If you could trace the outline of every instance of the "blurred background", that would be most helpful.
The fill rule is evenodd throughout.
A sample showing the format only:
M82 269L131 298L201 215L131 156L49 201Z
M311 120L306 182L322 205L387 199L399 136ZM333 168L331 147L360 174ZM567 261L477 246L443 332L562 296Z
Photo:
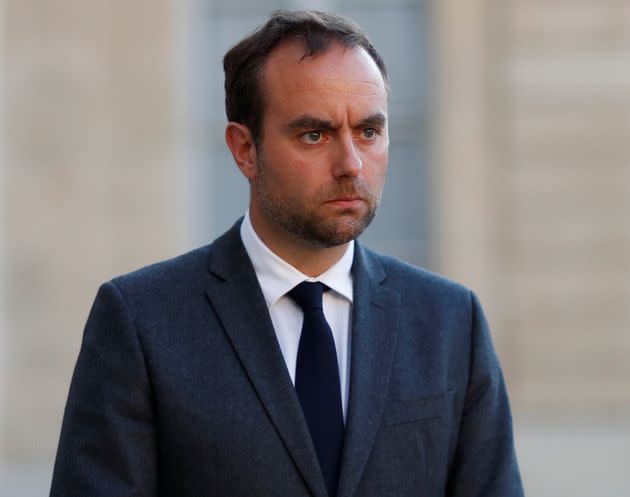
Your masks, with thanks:
M388 63L393 91L390 108L391 167L380 214L363 238L372 247L459 280L477 292L485 306L506 375L513 405L517 447L528 497L630 496L627 472L630 465L630 0L291 0L0 0L0 496L15 497L47 495L67 390L89 308L100 283L129 270L209 242L244 213L248 192L222 141L224 127L222 54L242 36L263 22L272 8L314 8L334 10L359 21Z

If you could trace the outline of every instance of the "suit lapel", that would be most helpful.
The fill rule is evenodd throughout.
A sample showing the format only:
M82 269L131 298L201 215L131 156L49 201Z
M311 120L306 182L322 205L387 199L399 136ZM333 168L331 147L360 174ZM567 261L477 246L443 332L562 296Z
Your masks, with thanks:
M396 342L399 297L380 284L386 276L378 261L357 243L355 247L355 259L353 264L354 294L351 352L351 368L349 405L341 470L338 497L351 497L357 487L375 439L386 402L389 382Z
M326 489L313 444L296 394L285 364L273 327L265 301L253 268L241 241L238 223L222 237L215 241L211 249L210 271L214 277L206 292L211 303L217 313L234 348L246 372L270 418L296 465L313 494L317 497L326 497Z

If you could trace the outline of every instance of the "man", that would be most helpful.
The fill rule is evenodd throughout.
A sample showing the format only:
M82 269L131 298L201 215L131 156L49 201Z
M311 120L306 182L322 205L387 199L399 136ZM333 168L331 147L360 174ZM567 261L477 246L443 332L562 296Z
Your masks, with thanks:
M50 496L90 496L361 497L408 496L503 497L523 495L513 447L511 421L504 383L479 303L470 291L445 279L368 250L355 241L376 214L385 178L388 151L387 76L383 61L356 25L331 13L275 11L268 23L233 47L225 57L227 125L226 142L250 187L250 206L244 218L212 245L118 278L101 287L89 317L66 408Z

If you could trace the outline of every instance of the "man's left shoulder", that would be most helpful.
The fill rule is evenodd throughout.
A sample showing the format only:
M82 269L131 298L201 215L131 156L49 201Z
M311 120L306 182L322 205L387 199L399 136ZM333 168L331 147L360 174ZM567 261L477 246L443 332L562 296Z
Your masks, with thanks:
M423 268L412 265L400 259L379 253L361 245L358 250L365 265L381 268L383 273L383 285L399 295L402 300L422 301L426 304L430 303L441 306L470 308L471 300L476 298L471 290L465 286L446 277Z
M444 276L421 267L415 266L398 258L379 253L366 247L361 244L360 250L365 261L372 265L377 264L381 266L385 274L385 278L384 282L407 286L418 289L422 288L446 292L463 293L468 294L471 290L463 285Z

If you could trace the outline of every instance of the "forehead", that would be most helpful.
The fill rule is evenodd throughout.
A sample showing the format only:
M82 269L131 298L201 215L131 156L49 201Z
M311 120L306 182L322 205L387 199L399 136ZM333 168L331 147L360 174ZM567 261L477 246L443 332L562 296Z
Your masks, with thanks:
M376 105L384 112L387 100L387 92L383 78L378 67L369 54L361 47L346 47L336 42L332 42L326 51L312 56L305 57L305 49L300 42L289 42L280 45L270 55L263 68L262 78L267 110L300 104L351 103Z

